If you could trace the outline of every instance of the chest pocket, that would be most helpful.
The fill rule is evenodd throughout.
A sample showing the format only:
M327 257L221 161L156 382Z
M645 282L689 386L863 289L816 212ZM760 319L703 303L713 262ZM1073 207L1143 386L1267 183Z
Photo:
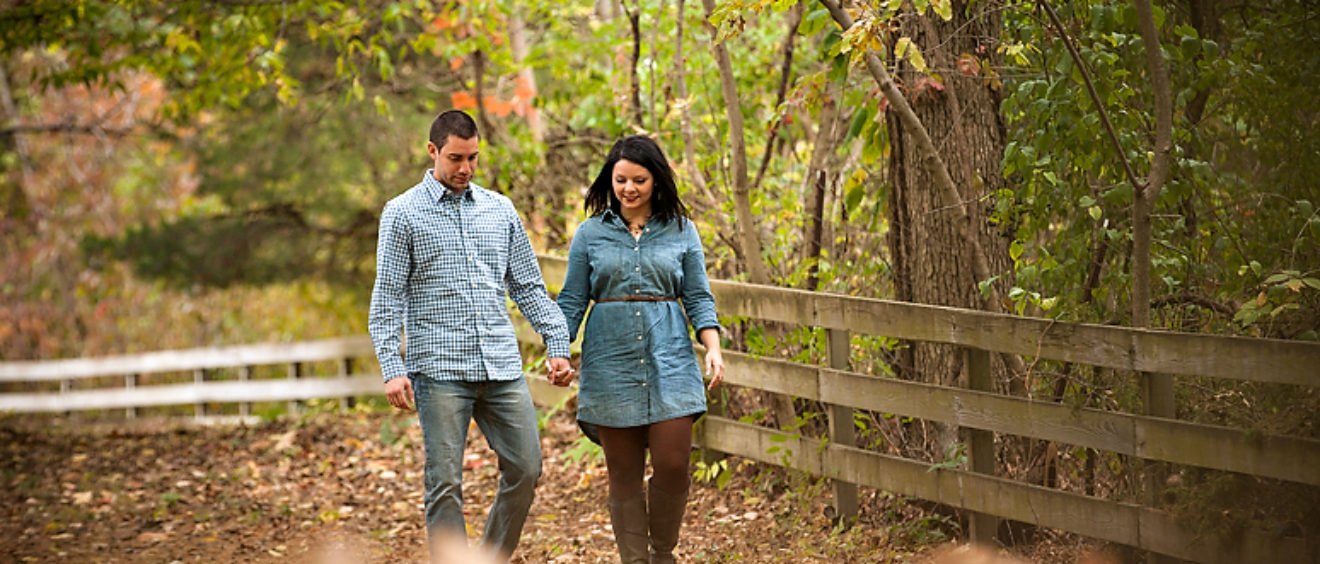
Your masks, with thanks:
M508 226L502 222L486 220L487 221L473 221L468 224L466 245L483 264L492 268L496 267L503 257L507 257L509 243Z
M683 274L682 262L685 252L682 248L671 245L657 245L643 253L641 264L641 272L659 288L665 295L676 296L682 286Z

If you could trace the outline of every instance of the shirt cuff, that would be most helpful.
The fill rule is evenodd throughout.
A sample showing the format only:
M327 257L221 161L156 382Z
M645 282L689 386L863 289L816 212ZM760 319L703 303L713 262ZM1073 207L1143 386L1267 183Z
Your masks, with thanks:
M395 357L381 360L381 370L384 378L384 382L388 382L396 378L406 376L406 369L403 363L399 357Z
M565 339L547 339L547 356L550 358L570 358L571 355L569 342Z

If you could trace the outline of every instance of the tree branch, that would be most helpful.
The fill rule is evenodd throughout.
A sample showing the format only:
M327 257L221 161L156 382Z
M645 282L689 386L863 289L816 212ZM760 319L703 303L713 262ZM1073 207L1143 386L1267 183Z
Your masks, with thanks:
M1230 318L1234 316L1236 311L1232 306L1215 301L1206 296L1192 293L1184 293L1180 294L1161 297L1151 302L1152 308L1160 308L1175 305L1192 304L1210 310Z
M1069 34L1054 10L1045 0L1038 0L1038 4L1047 14L1064 43L1074 62L1078 67L1089 96L1093 102L1106 132L1129 181L1134 187L1134 191L1142 191L1146 185L1136 175L1126 155L1100 98L1095 88L1089 71L1073 43Z

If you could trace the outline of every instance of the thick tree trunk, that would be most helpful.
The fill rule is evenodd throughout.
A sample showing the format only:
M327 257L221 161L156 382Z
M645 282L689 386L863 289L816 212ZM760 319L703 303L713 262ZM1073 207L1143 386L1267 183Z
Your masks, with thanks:
M976 309L983 307L976 285L982 280L973 265L979 258L990 273L1007 275L998 282L1002 290L1012 269L1004 236L986 221L987 198L1004 184L999 169L1005 143L1004 130L998 113L1000 94L983 77L958 74L955 58L966 53L979 58L997 58L996 45L981 43L1000 34L999 7L990 2L977 2L969 9L967 2L954 2L953 19L946 22L931 14L903 19L902 36L910 37L943 78L942 89L907 64L900 64L895 77L905 86L912 110L923 124L957 188L957 201L951 206L946 196L931 188L938 183L930 166L920 166L926 156L910 138L914 132L892 112L888 119L892 145L890 173L893 213L890 242L899 297L913 302ZM913 343L909 377L942 385L958 385L966 381L961 353L954 346ZM938 441L941 449L958 440L952 428L944 428ZM996 364L1000 382L1006 372ZM959 206L965 211L966 219L956 210Z

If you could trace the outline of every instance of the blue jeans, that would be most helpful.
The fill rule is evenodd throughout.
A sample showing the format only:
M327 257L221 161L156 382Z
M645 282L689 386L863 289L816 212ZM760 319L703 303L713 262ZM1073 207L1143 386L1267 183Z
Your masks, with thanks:
M509 557L517 546L542 470L542 463L536 412L525 380L483 382L479 383L434 380L423 376L411 376L417 410L422 429L425 449L425 514L428 536L434 543L437 534L457 534L466 539L466 531L462 508L462 466L469 423L473 418L499 459L500 482L496 497L487 518L482 541L483 546Z

